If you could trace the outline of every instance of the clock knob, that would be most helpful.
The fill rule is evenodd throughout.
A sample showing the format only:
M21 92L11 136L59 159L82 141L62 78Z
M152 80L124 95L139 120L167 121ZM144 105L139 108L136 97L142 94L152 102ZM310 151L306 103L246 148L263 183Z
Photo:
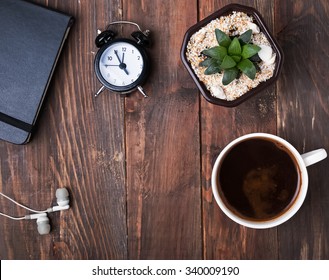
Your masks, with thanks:
M136 40L138 45L145 47L150 47L151 43L149 36L150 31L148 30L147 29L144 33L140 31L136 31L131 34L132 37Z
M117 34L111 30L105 30L98 35L95 40L96 47L100 48L101 47L105 44L112 40L115 36Z

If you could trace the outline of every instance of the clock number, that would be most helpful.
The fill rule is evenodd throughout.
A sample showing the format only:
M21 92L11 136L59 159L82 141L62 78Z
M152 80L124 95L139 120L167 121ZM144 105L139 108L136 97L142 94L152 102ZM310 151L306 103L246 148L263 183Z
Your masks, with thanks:
M140 56L137 56L137 60L140 60Z
M134 54L134 49L132 49L132 54Z
M108 56L108 60L111 61L112 61L113 57L112 59L112 56Z
M122 52L126 52L127 48L126 47L122 47Z

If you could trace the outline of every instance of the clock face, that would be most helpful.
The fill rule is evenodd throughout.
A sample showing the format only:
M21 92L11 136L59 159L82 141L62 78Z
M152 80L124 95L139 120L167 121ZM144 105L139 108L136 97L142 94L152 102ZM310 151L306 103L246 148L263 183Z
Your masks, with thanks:
M143 80L146 73L147 63L145 54L141 48L133 42L127 39L120 39L113 41L102 48L99 52L98 57L96 57L96 72L101 82L110 89L116 91L128 91L136 87Z

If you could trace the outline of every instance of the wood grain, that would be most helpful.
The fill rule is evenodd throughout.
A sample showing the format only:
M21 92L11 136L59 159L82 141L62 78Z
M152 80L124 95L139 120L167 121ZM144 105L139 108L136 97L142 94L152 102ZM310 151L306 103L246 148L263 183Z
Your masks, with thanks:
M285 61L282 74L278 84L278 134L289 141L302 153L323 147L328 151L329 141L328 137L329 127L329 107L328 90L329 84L326 74L328 68L329 40L328 25L329 19L328 15L329 5L327 1L302 1L286 2L276 1L276 28L280 42L285 54ZM287 259L328 259L329 255L329 228L328 224L329 214L327 210L329 194L327 177L325 175L329 167L328 159L308 168L309 176L309 188L306 200L299 212L287 223L278 229L280 249L280 258Z
M128 217L128 239L129 259L200 259L202 250L201 236L200 163L199 116L199 99L196 91L181 63L179 53L183 36L188 27L197 21L197 9L196 4L189 1L180 1L175 3L168 1L133 1L125 4L127 18L134 21L151 30L154 44L150 52L153 63L153 67L150 81L145 88L151 97L145 100L139 94L126 98L126 122ZM143 13L134 13L140 9Z

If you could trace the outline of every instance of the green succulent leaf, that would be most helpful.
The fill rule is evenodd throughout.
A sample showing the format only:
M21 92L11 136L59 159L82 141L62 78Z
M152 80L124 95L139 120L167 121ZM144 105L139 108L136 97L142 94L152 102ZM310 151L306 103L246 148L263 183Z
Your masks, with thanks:
M250 61L255 62L261 62L261 60L258 54L253 55L252 57L248 58Z
M224 73L222 81L223 85L227 85L231 83L234 79L236 79L239 73L239 71L237 67L235 67L228 69L224 70Z
M248 59L242 59L237 65L238 69L239 69L246 75L251 79L253 80L255 77L256 73L256 69L253 63Z
M244 59L246 59L253 56L259 52L261 48L259 46L251 44L247 44L242 47L242 52L241 54Z
M254 65L256 69L256 72L260 72L261 70L261 69L257 63L253 62Z
M238 37L230 37L219 29L215 29L215 34L219 45L202 51L202 54L207 57L203 61L199 63L199 66L206 67L204 74L209 75L217 73L224 72L222 81L223 85L227 85L240 76L241 72L243 73L251 79L255 78L257 70L259 70L259 67L257 63L260 59L257 53L259 52L261 48L254 44L250 43L252 35L252 29L248 30Z
M202 53L207 56L213 58L218 59L216 60L222 61L226 55L227 53L227 49L225 47L221 46L217 46L209 49L203 50Z
M220 65L219 65L220 63L221 62L214 58L208 57L203 61L199 63L199 66L203 67L207 67L207 68L204 72L205 75L209 75L213 74L218 73L221 71Z
M214 58L209 57L207 58L203 61L202 60L199 64L200 67L207 67L209 66L216 61Z
M241 60L241 56L239 55L234 55L232 56L231 56L236 63L240 62Z
M233 58L227 55L226 55L223 60L220 66L223 69L228 69L233 67L236 66L236 63Z
M228 54L233 55L241 55L241 46L239 40L235 37L232 41L228 48Z
M227 48L231 44L231 40L229 36L219 29L215 29L215 33L217 41L219 45Z
M248 30L239 36L238 38L240 42L240 43L244 44L248 44L250 42L252 34L252 30L250 29Z
M216 73L220 73L221 72L221 68L215 63L210 65L209 65L207 69L204 72L205 75L211 75Z

